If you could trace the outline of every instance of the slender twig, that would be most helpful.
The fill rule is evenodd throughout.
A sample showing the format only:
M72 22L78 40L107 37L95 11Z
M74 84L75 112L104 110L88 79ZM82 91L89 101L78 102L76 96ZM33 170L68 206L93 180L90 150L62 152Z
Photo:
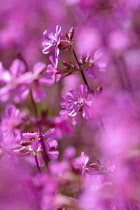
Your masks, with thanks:
M38 162L37 155L35 155L35 159L36 165L38 169L39 173L41 173L41 170Z
M39 130L40 138L40 140L43 151L45 155L43 155L43 159L47 167L48 165L49 158L48 158L46 149L43 136L42 137L42 132L39 120L37 119L39 119L39 115L37 109L36 104L33 98L32 90L30 88L30 96L32 104L34 108L36 119ZM21 53L19 52L17 55L20 60L24 63L28 71L28 65L25 59L23 58ZM41 171L38 163L37 156L35 156L35 160L37 167L39 171L40 173Z
M89 90L90 90L89 86L84 74L80 64L78 60L77 56L74 49L72 51L78 65L83 79L85 84L87 85L88 89Z
M18 59L22 61L24 64L26 68L26 71L28 71L28 65L26 61L22 55L20 51L17 51L17 55Z
M105 135L107 141L109 141L109 137L108 137L106 129L101 116L99 113L98 118L99 122L102 129Z
M37 108L35 102L33 98L32 90L30 90L31 101L34 108L35 114L37 118L39 117L38 114Z
M33 106L35 111L36 118L38 129L38 130L40 137L40 142L43 150L44 156L43 154L43 159L46 165L47 167L48 165L48 163L49 159L47 155L46 147L44 141L44 139L42 135L42 131L39 120L38 119L39 117L35 101L34 101L32 93L32 90L30 90L31 100Z
M44 163L45 161L46 166L48 166L49 159L47 155L47 152L46 147L44 142L44 138L42 134L42 132L40 126L37 127L39 127L38 131L40 135L40 140L43 151L45 155L43 157Z

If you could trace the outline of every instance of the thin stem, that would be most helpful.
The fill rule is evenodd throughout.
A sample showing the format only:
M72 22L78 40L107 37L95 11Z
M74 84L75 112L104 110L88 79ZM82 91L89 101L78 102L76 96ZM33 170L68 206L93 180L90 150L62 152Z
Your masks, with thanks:
M42 132L40 126L37 126L40 128L38 129L40 136L40 140L43 151L45 155L43 157L44 163L45 161L46 166L48 166L49 159L47 155L47 152L46 147L44 141L44 137L43 139Z
M26 71L28 71L28 65L26 61L22 55L20 51L17 51L17 55L18 59L22 61L24 64L26 68Z
M35 114L37 118L39 117L38 114L37 108L35 102L33 98L32 90L30 90L31 100L32 104L34 108Z
M48 159L46 148L44 143L44 139L42 135L42 132L38 118L39 118L39 115L37 109L36 104L33 98L32 90L30 88L30 93L32 105L33 105L36 117L37 124L39 129L40 136L40 140L43 151L45 155L43 157L44 163L45 161L46 166L48 166L49 157ZM23 58L21 53L19 52L18 51L17 56L25 65L26 67L27 72L28 70L28 65L25 59ZM35 160L37 167L39 171L40 173L41 171L41 170L38 163L37 156L35 156Z
M42 131L39 120L38 119L39 117L37 109L36 104L33 98L32 91L31 89L30 92L32 104L34 108L37 120L36 118L37 122L38 128L38 131L40 135L40 141L43 151L45 155L43 157L44 163L45 161L46 166L48 166L48 164L49 158L48 158L46 149L43 136L42 135Z
M105 126L102 119L101 115L99 113L98 117L100 125L106 137L106 140L109 141L109 140Z
M39 173L41 173L41 170L38 162L37 155L35 155L35 159L36 165L38 169Z
M78 60L77 56L74 49L72 50L74 51L72 51L78 65L80 70L82 71L80 71L85 84L87 85L89 91L90 89L86 79L80 64Z

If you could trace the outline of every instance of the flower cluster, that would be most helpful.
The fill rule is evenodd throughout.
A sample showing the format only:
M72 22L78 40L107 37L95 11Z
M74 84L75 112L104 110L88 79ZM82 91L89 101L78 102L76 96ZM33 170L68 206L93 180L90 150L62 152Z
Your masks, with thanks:
M2 4L0 19L1 23L0 32L0 54L1 58L0 67L0 161L1 177L0 194L0 210L23 210L104 210L125 210L129 209L136 210L140 209L140 134L139 130L140 124L140 87L139 82L140 23L139 19L140 7L139 0L132 1L112 0L101 1L93 0L65 0L61 1L53 0L43 1L31 0L26 3L22 0L18 4L13 0L8 4L5 0ZM43 32L42 41L40 37Z

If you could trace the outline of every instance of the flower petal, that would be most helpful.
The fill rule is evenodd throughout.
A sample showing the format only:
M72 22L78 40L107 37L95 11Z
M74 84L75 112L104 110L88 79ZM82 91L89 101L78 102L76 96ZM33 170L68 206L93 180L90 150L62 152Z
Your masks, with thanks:
M36 139L32 145L31 144L31 148L33 151L37 151L39 146L39 141L37 140Z
M44 138L55 138L56 134L55 136L55 130L56 129L52 128L50 129L46 132L43 134Z
M62 100L60 104L62 108L67 108L65 107L69 104L68 103L65 97L63 95Z
M33 92L33 97L36 102L39 102L45 99L46 95L45 91L40 88L36 87L37 88L34 88L32 92Z
M78 97L75 91L74 90L70 90L66 95L66 100L67 98L68 102L73 102L78 101Z
M87 85L83 84L81 85L79 85L77 89L78 89L80 96L80 97L85 98L87 97L88 91Z
M95 72L94 74L94 69L92 68L90 68L85 72L86 76L87 76L93 79L97 78L96 77Z
M51 151L50 152L49 150L48 155L51 160L56 160L58 158L59 152L55 150Z
M86 105L83 106L82 115L84 119L90 119L92 116L91 109Z
M22 133L23 137L28 138L35 138L36 137L36 133Z
M72 107L74 108L66 111L68 111L68 115L71 116L75 116L77 114L80 109L80 106L79 108L77 104Z
M43 32L43 36L46 40L50 41L52 38L54 36L52 31L50 30L46 30Z
M50 146L50 150L55 149L57 148L58 144L58 143L55 139L51 138L50 137L47 141Z

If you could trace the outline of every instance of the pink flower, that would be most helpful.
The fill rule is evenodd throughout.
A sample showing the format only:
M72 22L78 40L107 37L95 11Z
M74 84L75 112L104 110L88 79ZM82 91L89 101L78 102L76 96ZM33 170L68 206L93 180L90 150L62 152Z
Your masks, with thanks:
M96 78L96 73L95 73L97 70L103 72L105 72L107 67L108 59L104 52L100 50L96 50L93 57L92 58L89 56L83 56L79 61L80 65L82 70L85 71L85 74L87 77L94 78L92 79Z
M26 72L26 68L24 64L21 60L17 59L15 59L9 69L9 71L1 67L0 70L0 81L2 85L1 84L0 91L0 100L4 102L5 102L10 99L8 98L13 98L13 100L15 103L19 103L24 100L25 100L29 92L28 86L32 81L31 72Z
M76 169L78 169L82 171L83 172L84 172L84 168L85 168L89 160L89 157L88 156L83 153L85 152L81 152L81 154L78 158L74 159L73 163L73 167Z
M63 101L61 103L62 108L65 108L67 111L69 116L76 116L79 111L82 111L82 114L83 118L88 119L92 117L92 107L94 100L94 99L93 95L89 93L87 86L88 85L83 84L81 85L79 85L77 89L78 89L78 93L73 90L70 90L66 95L66 97L63 97Z
M58 58L59 52L58 45L60 44L61 28L61 27L57 25L56 28L56 33L52 34L54 33L50 30L45 30L43 34L43 35L45 39L42 44L42 46L45 48L41 51L45 54L48 54L50 51L55 50L55 54Z
M6 109L5 113L2 117L1 125L0 126L0 130L2 137L1 142L1 146L5 148L3 149L10 149L14 147L16 145L21 141L21 132L19 128L18 127L25 121L26 115L25 113L19 111L21 110L17 109L16 108L16 107L12 105L10 105L6 107Z
M25 148L26 149L28 154L33 155L39 156L37 157L40 158L40 162L42 163L42 157L43 155L47 155L49 158L53 160L58 158L59 153L56 149L58 145L57 141L54 139L53 138L55 134L53 129L51 129L44 133L37 132L31 133L23 133L23 136L28 139L27 142L29 142L26 148L26 145ZM45 148L43 148L42 141L43 141L44 146ZM43 153L46 152L46 154ZM48 138L47 140L45 139ZM21 144L22 146L22 141ZM45 151L43 150L45 149Z

